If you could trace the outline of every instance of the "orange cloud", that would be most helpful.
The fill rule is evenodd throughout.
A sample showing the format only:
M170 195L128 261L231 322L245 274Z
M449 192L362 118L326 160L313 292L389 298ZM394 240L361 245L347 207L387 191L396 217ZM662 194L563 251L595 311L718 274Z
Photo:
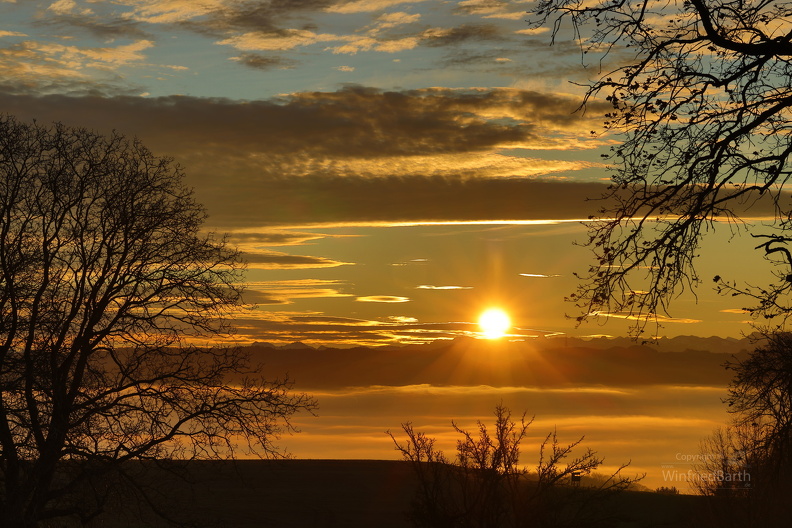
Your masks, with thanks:
M348 297L352 295L340 292L339 288L345 284L341 281L316 279L302 279L300 280L286 280L246 283L243 298L246 303L259 304L290 304L292 299L307 298L333 298Z
M435 290L463 290L472 289L472 287L458 286L444 286L424 285L420 285L416 287L416 289Z
M686 318L677 318L655 314L644 314L638 315L625 312L612 312L599 311L590 313L589 315L597 317L604 317L630 320L651 321L657 321L661 323L677 323L690 324L701 323L702 321L698 319Z
M396 296L378 295L373 296L369 296L357 297L356 301L361 302L386 303L402 303L411 301L406 297Z
M325 11L332 13L350 14L366 12L376 11L390 7L407 3L411 4L421 2L426 0L353 0L348 2L341 2L326 8Z
M280 252L270 251L265 252L251 253L243 253L242 258L247 264L248 269L303 269L335 267L345 265L351 265L352 263L337 261L322 257L299 255L293 255Z

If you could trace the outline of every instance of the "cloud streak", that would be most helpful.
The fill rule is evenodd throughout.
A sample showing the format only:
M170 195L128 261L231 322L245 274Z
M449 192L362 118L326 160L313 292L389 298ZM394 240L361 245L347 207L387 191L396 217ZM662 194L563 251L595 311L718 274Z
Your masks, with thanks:
M301 245L309 242L326 238L347 238L356 236L354 235L337 235L322 233L291 231L269 231L265 232L255 231L237 231L227 234L229 242L244 250L247 249L255 252L263 247Z
M247 283L243 298L246 303L257 304L291 304L294 299L317 298L332 298L351 297L351 294L343 293L338 290L346 284L338 280L317 279L301 279L297 280L287 280L265 281Z
M420 285L416 287L416 289L433 290L465 290L472 289L472 287L458 286L444 286L424 285Z
M660 315L658 314L634 314L626 312L615 312L597 311L590 314L591 316L600 317L642 321L656 321L661 324L668 323L694 324L703 322L702 320L690 318L678 318Z
M241 258L246 263L248 269L310 269L334 267L353 264L352 263L337 261L329 258L300 255L294 255L281 252L267 251L268 252L250 253L242 253Z
M360 302L373 303L403 303L411 301L409 298L400 296L378 295L370 296L357 297L356 301Z

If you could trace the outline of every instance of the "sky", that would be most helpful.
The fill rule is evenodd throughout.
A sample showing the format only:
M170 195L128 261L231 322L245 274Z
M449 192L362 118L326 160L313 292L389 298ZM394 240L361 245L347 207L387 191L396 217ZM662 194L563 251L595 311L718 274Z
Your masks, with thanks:
M603 61L582 56L576 42L563 30L552 47L548 28L534 28L527 20L530 0L55 0L0 0L0 111L44 123L56 122L137 137L157 155L172 157L207 210L207 229L227 234L248 261L246 301L251 308L237 318L234 343L304 343L337 347L419 344L482 335L476 319L485 308L498 307L508 312L514 325L503 340L528 343L546 337L625 336L630 322L616 313L576 326L577 307L564 301L592 262L582 221L596 212L609 175L602 156L619 139L604 133L601 119L609 107L597 99L580 109L586 83L620 60L618 51ZM663 453L638 462L641 469L696 449L696 439L710 432L725 382L709 381L681 395L678 385L666 382L621 406L614 401L607 421L597 419L589 405L572 412L558 402L513 399L514 404L539 405L535 412L549 425L557 412L571 435L604 426L600 443L621 454L614 430L642 431L634 441L684 429L684 440L672 440ZM486 415L480 392L468 392L465 406L458 391L439 393L403 382L388 399L401 410L376 421L382 391L350 391L343 387L323 388L324 422L305 421L294 454L327 455L328 437L359 427L338 456L394 457L382 432L419 409L403 396L428 390L445 419L456 409L469 420ZM701 246L700 287L675 299L657 335L737 338L753 329L739 301L714 294L711 276L741 279L763 261L736 227L718 225ZM488 410L504 396L493 388L486 399ZM630 380L622 379L601 390L624 391ZM435 415L416 418L416 425L440 423ZM680 399L670 416L664 397ZM365 448L375 431L377 450Z
M531 3L518 0L411 1L391 0L225 0L7 1L0 2L0 108L24 119L71 124L138 137L157 154L175 158L208 211L207 228L229 233L249 261L247 301L257 307L238 323L237 341L301 342L338 346L423 342L477 332L477 315L488 306L503 306L512 315L514 340L544 335L624 335L628 323L615 314L578 327L567 316L581 315L576 307L563 301L577 286L573 273L586 271L591 253L573 243L587 239L580 221L595 213L608 176L601 155L619 139L602 133L601 117L608 107L595 100L579 111L584 84L610 65L583 58L575 42L562 34L551 47L547 28L534 28L527 20ZM664 316L660 335L738 335L751 329L739 303L716 297L706 280L696 296L682 296ZM701 276L723 275L755 262L734 264L717 249L706 253ZM715 234L711 247L724 248L730 233Z
M477 432L479 420L492 432L494 407L500 404L511 410L516 421L524 411L527 419L534 419L522 444L520 462L533 471L539 459L540 444L554 431L562 445L583 439L574 454L581 455L586 447L594 450L605 460L597 472L607 474L628 463L622 476L646 475L640 483L652 489L666 485L689 493L690 472L701 459L700 440L731 419L723 402L730 374L722 364L752 345L744 340L680 337L661 341L659 345L641 346L627 339L538 339L520 342L472 338L403 347L349 349L328 354L325 350L253 348L255 358L266 362L272 369L289 371L301 386L308 386L320 402L319 416L298 416L294 423L302 432L282 439L285 448L303 458L396 458L392 440L383 432L390 431L402 443L407 439L400 425L410 421L415 429L435 439L438 447L452 459L459 436L451 426L452 421L467 431Z

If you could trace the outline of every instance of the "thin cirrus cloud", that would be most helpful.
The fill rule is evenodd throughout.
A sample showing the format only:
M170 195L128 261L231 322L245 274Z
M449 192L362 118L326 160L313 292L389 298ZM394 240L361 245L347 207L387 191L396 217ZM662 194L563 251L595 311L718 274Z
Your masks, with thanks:
M365 12L376 11L399 5L408 4L416 4L426 0L353 0L349 1L336 2L331 6L324 10L331 13L336 13L349 14Z
M346 265L351 265L352 263L337 261L329 258L303 255L294 255L281 252L270 251L255 253L242 253L241 258L247 265L247 269L309 269L334 267Z
M420 285L416 287L416 289L431 290L464 290L473 289L473 287L459 286L446 286L424 285Z
M228 234L228 241L243 250L248 250L254 252L264 247L302 245L312 241L319 240L326 238L349 238L358 236L356 235L336 235L324 233L320 233L293 231L269 231L265 232L255 231L235 231Z
M129 16L136 21L152 24L172 24L211 14L237 3L231 0L211 0L207 2L196 2L189 0L122 0L118 3L133 8Z
M516 34L525 35L538 35L546 33L550 31L550 27L539 27L537 28L528 28L515 31Z
M387 395L400 396L407 395L430 396L496 396L500 394L538 393L547 394L606 395L630 397L637 392L634 388L616 387L590 387L586 386L570 387L526 387L512 386L466 385L439 386L423 383L393 386L372 385L368 386L350 387L326 393L317 392L316 395L331 397L344 397L370 395Z
M556 274L543 274L525 273L521 273L518 275L531 278L550 278L559 277L562 275Z
M338 36L331 34L318 34L310 30L290 29L271 33L250 32L239 34L217 42L218 45L230 46L241 51L283 51L325 42L331 42L339 40Z
M516 19L526 18L526 14L527 8L523 6L528 2L517 0L513 1L501 0L463 0L457 4L455 11L460 14L481 16L484 18L493 18Z
M411 259L407 261L391 263L390 266L399 267L417 265L423 265L429 262L429 259L423 258L414 258L416 259Z
M340 288L344 287L345 283L337 280L319 279L297 279L295 280L281 280L252 282L246 283L243 298L244 302L252 304L291 304L294 299L315 298L331 298L348 297L352 295L341 292Z
M645 321L656 321L660 323L673 323L690 324L701 323L702 320L690 318L678 318L656 314L634 314L626 312L615 312L598 311L589 314L596 317L616 318L619 319Z
M403 303L411 301L409 298L400 296L380 295L375 295L373 296L367 296L357 297L356 301L360 302L375 303Z
M408 316L388 316L388 320L398 324L417 323L418 319Z

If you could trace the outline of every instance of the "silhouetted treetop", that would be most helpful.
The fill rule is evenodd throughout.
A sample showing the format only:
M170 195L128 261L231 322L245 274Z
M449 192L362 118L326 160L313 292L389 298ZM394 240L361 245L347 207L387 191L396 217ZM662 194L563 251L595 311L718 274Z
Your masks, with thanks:
M139 142L117 134L102 136L83 129L22 123L11 117L0 117L0 522L7 527L36 526L41 519L71 515L85 521L100 511L117 486L131 482L124 462L155 458L227 458L241 448L264 456L280 454L272 442L296 411L313 409L313 399L290 392L289 380L263 378L239 349L210 347L205 343L230 331L226 320L240 305L241 265L237 251L213 235L201 232L206 214L183 183L182 171L168 159L155 156ZM134 487L126 491L130 497L145 491Z
M588 88L587 98L606 98L612 105L604 127L624 140L607 155L612 167L613 182L605 206L590 225L590 243L597 260L573 298L587 315L616 310L640 319L639 328L667 309L668 300L699 281L693 262L702 236L718 222L734 222L754 216L769 216L770 222L745 224L767 257L778 266L770 285L753 288L715 278L721 290L753 296L757 313L768 317L791 312L787 297L792 287L792 256L784 247L791 239L787 233L792 204L784 187L790 177L792 82L792 26L790 5L781 2L742 0L691 0L680 2L625 0L610 1L540 0L533 14L533 26L551 26L554 40L569 34L579 41L585 57L595 57L604 72Z

